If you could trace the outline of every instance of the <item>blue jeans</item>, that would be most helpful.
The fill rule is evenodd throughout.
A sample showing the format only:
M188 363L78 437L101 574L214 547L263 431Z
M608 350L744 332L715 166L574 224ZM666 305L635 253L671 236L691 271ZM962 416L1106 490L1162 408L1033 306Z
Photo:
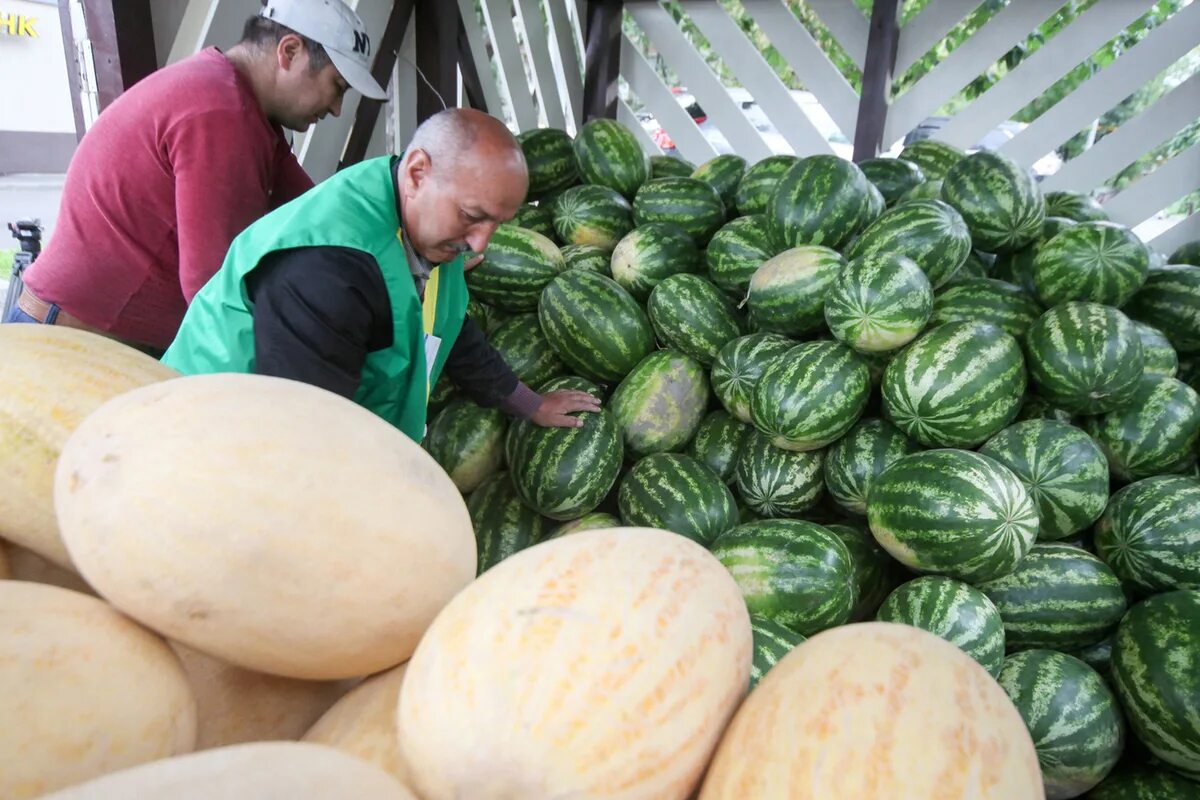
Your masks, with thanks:
M15 304L4 319L3 323L23 323L42 324L36 319L19 308ZM57 311L57 307L53 307L52 311Z

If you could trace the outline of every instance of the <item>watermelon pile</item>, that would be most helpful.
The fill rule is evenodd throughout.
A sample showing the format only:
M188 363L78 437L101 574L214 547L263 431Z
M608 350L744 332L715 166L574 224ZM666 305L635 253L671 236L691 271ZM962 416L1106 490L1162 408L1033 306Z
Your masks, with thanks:
M1193 246L1161 259L1089 197L1068 191L1044 194L1028 172L998 152L965 153L936 141L911 145L896 159L873 159L859 166L830 156L774 156L753 165L729 155L695 167L675 157L646 159L633 134L612 121L595 121L572 141L560 131L524 137L533 188L517 224L503 227L471 282L474 315L508 359L539 391L582 387L604 401L579 429L539 429L528 422L502 424L439 386L427 447L470 495L482 570L527 545L587 528L622 524L667 528L705 545L728 567L742 588L755 627L755 681L792 647L826 628L873 618L927 629L969 653L999 682L1027 723L1039 751L1047 797L1105 796L1149 771L1200 781L1200 319L1200 260Z

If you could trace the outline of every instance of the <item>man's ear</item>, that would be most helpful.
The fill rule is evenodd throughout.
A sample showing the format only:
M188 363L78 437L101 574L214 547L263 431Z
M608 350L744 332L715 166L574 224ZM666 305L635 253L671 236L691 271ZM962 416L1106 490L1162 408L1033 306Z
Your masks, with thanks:
M278 41L276 52L278 66L285 71L290 70L293 66L297 66L302 54L306 53L304 44L300 37L294 34L287 34Z
M422 184L430 179L432 164L428 153L420 149L414 149L407 154L402 169L404 187L406 196L412 196Z

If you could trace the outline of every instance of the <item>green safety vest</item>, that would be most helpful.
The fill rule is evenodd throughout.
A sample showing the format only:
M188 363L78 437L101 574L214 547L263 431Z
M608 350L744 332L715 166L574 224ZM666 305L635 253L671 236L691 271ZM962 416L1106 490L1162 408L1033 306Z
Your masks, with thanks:
M381 157L347 168L310 191L253 223L234 240L219 272L195 295L174 341L161 360L183 374L255 371L255 355L252 304L247 295L246 278L270 252L298 247L337 246L360 250L376 258L387 288L393 320L393 343L389 348L368 354L354 401L390 422L418 443L424 436L429 389L437 380L464 321L468 299L462 257L434 268L426 285L423 301L418 295L402 241L392 168L393 157Z

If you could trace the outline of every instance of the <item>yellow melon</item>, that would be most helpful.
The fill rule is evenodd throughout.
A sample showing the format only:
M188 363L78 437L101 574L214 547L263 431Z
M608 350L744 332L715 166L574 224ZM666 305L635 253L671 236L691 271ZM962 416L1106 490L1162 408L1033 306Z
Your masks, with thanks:
M353 680L331 681L309 681L270 675L245 669L204 654L177 642L169 642L182 664L197 703L198 723L196 751L249 742L297 740L358 681Z
M52 586L9 580L0 582L0 730L0 797L10 800L28 798L132 766L191 751L196 732L195 703L180 664L164 642L96 598Z
M7 549L10 577L17 580L51 585L96 597L94 590L72 569L64 568L28 549L9 543Z
M49 795L46 800L297 800L417 800L404 786L378 768L327 747L299 742L268 742L237 745L171 758L120 772Z
M372 674L407 660L434 615L475 575L475 535L462 497L434 459L390 424L345 398L302 383L257 375L221 374L185 377L132 391L103 406L81 425L63 448L56 479L56 506L63 538L79 571L96 590L117 607L165 636L248 669L302 679L335 679Z
M175 377L179 374L137 350L101 336L67 328L41 325L0 325L0 362L3 366L4 389L0 393L0 536L30 549L66 568L72 567L56 526L52 494L55 466L62 444L82 420L104 402L129 390Z
M576 797L668 800L688 797L695 788L725 726L747 690L752 647L749 619L739 588L725 568L703 547L679 535L652 529L618 528L581 532L527 549L500 563L459 594L434 621L407 667L398 714L400 747L417 793L426 800Z
M910 798L959 800L1044 800L1043 787L1035 748L1021 717L1001 688L980 665L955 646L920 629L887 623L866 623L831 629L810 639L777 663L742 705L718 747L699 800L867 800Z
M371 677L348 693L323 715L303 737L303 741L330 746L379 766L408 786L410 778L400 755L396 719L399 696L407 665L402 665Z

